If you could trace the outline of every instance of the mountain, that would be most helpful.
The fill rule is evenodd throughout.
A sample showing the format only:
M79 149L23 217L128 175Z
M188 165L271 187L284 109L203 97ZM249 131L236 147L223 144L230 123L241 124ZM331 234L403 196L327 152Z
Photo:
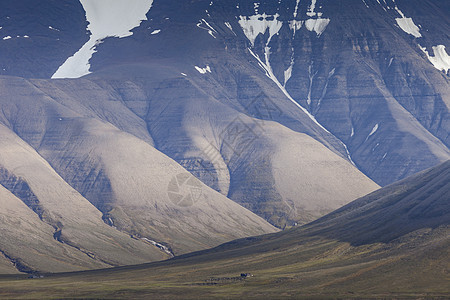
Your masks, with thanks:
M368 193L449 159L449 73L448 4L436 0L416 1L394 0L302 1L211 1L137 0L133 1L83 0L10 1L0 2L0 143L0 182L12 203L28 207L17 218L30 220L29 213L38 218L36 227L59 244L69 245L87 256L67 271L102 264L112 266L156 260L212 247L233 239L273 232L313 221ZM10 263L22 259L30 270L48 271L30 260L30 254L18 253L10 242L0 245ZM13 230L14 222L0 221L5 230ZM64 263L73 264L77 259L60 258Z
M144 114L140 94L130 91L138 76L149 91L167 86L164 92L178 98L185 86L178 87L172 80L181 80L181 73L188 75L186 79L218 101L254 117L274 120L296 131L305 133L319 139L347 157L344 144L358 168L380 185L388 184L448 159L449 103L448 58L449 34L448 4L442 1L368 0L351 0L342 4L334 1L239 1L158 1L142 0L125 9L120 4L108 5L107 1L98 1L92 6L84 1L50 1L41 8L30 10L37 4L24 4L27 8L15 13L6 0L4 10L8 18L0 33L13 37L1 42L15 58L2 57L3 74L39 78L77 77L92 72L92 76L134 82L127 86L128 95L121 95L132 110ZM327 132L312 132L304 127L310 114L335 137L322 137ZM62 51L58 54L38 48L33 36L41 37L54 49L71 48L71 56ZM152 85L148 81L149 73L171 75ZM61 24L62 20L55 20L55 11L72 15L70 23ZM261 112L252 107L268 99L270 110ZM286 102L294 102L289 113L277 109ZM162 151L179 162L183 159L161 146ZM13 22L24 18L39 20L39 26L33 23ZM116 14L129 22L113 22ZM91 51L87 48L96 38L99 42ZM89 23L79 18L84 8ZM164 140L180 141L165 134ZM296 105L300 111L292 117ZM81 64L85 70L77 70L76 66ZM39 65L38 70L31 70L34 64ZM146 17L141 11L149 8ZM30 38L21 38L27 33Z
M4 237L0 243L1 250L13 261L19 260L30 269L53 271L71 269L56 269L43 260L37 266L33 261L34 257L15 251L19 244L10 240L22 235L34 241L37 237L27 232L27 226L16 227L21 219L29 220L29 214L34 215L34 220L46 229L46 237L55 244L69 245L85 256L85 260L102 263L98 266L129 264L166 258L170 257L165 247L170 245L174 253L203 249L237 237L275 231L273 227L263 220L220 194L206 187L181 167L137 138L126 134L109 124L76 115L61 105L53 105L44 97L40 99L34 92L34 97L27 104L30 114L26 121L34 124L34 129L38 128L39 122L33 122L33 115L39 105L48 105L49 113L34 116L48 118L44 124L49 130L35 140L45 156L45 143L52 143L56 160L62 156L64 164L75 164L79 158L90 163L84 176L94 178L87 182L103 192L104 197L116 197L119 204L113 203L109 209L110 215L106 215L66 182L38 152L4 125L0 127L1 134L0 141L0 184L16 196L8 199L11 205L27 205L27 210L22 209L12 213L2 209L2 213L10 217L0 220L5 233L14 230L9 238ZM171 178L175 178L183 188L182 176L188 181L185 185L188 191L177 191L188 201L193 189L198 190L198 196L190 199L185 205L169 194L166 189L158 189L154 185L170 184ZM64 146L69 141L60 137L63 131L66 138L76 142L70 144L72 160L65 157ZM38 243L36 251L52 257L44 243ZM153 241L175 239L163 247ZM21 111L21 116L27 116L25 105ZM151 168L140 169L141 164L145 164ZM35 131L29 135L36 138ZM14 102L16 109L20 103ZM214 222L222 224L214 227ZM61 128L51 122L59 123ZM115 213L121 218L114 218ZM27 244L25 239L19 241Z
M304 226L268 235L237 240L212 249L185 255L163 262L113 269L55 275L48 274L37 280L25 280L18 277L8 277L0 282L0 296L10 298L20 292L37 297L50 294L63 298L68 295L65 290L70 291L70 296L82 297L88 292L90 297L109 298L123 297L144 298L152 297L194 299L209 298L298 298L302 299L321 298L430 298L445 299L449 294L448 284L450 216L449 212L450 170L450 161L365 196L316 221ZM77 287L74 295L73 288Z

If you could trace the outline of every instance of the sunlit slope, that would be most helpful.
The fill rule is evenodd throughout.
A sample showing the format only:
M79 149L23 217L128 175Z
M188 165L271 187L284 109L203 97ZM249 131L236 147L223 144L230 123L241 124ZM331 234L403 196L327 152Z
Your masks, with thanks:
M44 219L49 213L49 221L55 228L55 232L61 232L63 238L70 233L70 222L86 235L90 235L101 229L127 238L113 243L119 248L123 248L127 251L120 255L119 265L151 261L169 257L170 252L176 254L208 248L236 238L272 232L277 230L261 218L200 182L179 165L152 147L150 139L140 138L117 127L96 115L96 111L82 105L70 97L71 103L64 102L65 98L59 99L61 103L41 92L26 80L12 79L9 83L10 89L3 91L2 104L4 108L2 115L3 146L6 150L1 156L3 166L11 175L4 177L6 182L12 175L24 179L41 204L36 211L40 215L40 206L44 208ZM114 252L91 239L84 239L73 232L70 240L85 244L82 248L99 256L97 251L109 255ZM169 249L159 249L151 245L152 241L163 245ZM21 95L20 99L9 101L16 95L15 91ZM133 123L127 123L128 128L133 128ZM26 203L32 208L34 203ZM60 221L65 227L58 226Z
M151 68L146 67L145 86L141 82L93 79L54 81L35 80L31 81L46 97L50 97L80 115L101 120L114 126L153 146L177 162L207 185L272 223L281 228L311 221L379 187L363 174L332 146L337 140L304 116L302 121L293 121L293 128L305 128L306 133L298 132L271 119L265 120L249 116L247 112L214 100L191 80L179 75L173 76L171 72L153 73ZM102 180L103 172L98 178L87 177L72 165L64 163L64 159L72 158L70 152L75 146L70 146L71 140L62 143L55 149L55 140L66 140L66 130L55 129L60 132L54 137L47 135L40 146L40 151L66 180L80 190L87 191L83 195L98 202L97 206L107 206L111 198L105 189L100 191L91 180ZM301 114L290 112L295 106L289 102L279 107L280 113L301 118ZM97 162L74 158L89 171L90 165ZM67 118L60 121L55 120L52 126L58 128L66 126ZM186 96L181 99L174 98L174 93L182 88ZM170 177L160 184L161 192L166 192ZM29 140L34 139L24 130L20 134ZM140 74L143 70L134 66L130 69ZM61 155L60 147L65 147L67 154ZM77 139L76 133L78 129L74 129L73 139ZM131 146L123 151L135 151ZM144 169L146 165L142 164L138 167ZM115 189L126 193L126 189Z
M85 266L114 266L163 259L169 257L156 247L134 239L103 222L101 212L63 180L43 158L32 148L11 131L3 125L0 125L0 163L2 188L7 187L11 192L4 191L9 198L13 192L16 196L12 198L17 202L19 196L21 202L14 204L20 206L17 211L6 210L4 206L1 213L7 215L9 221L4 224L6 232L14 230L9 236L8 241L4 238L5 247L10 247L8 254L11 258L23 261L26 270L53 271L64 270L63 266L55 267L50 263L46 263L46 259L53 259L52 253L46 250L45 244L39 244L33 235L27 232L28 226L41 231L41 236L46 235L45 240L69 246L83 258L77 263ZM34 255L22 256L19 251L25 251L31 244L27 246L27 239L35 240L35 244L41 252L40 258ZM20 222L21 219L28 220L29 224ZM40 226L32 226L33 222L37 222ZM25 203L30 208L24 209Z

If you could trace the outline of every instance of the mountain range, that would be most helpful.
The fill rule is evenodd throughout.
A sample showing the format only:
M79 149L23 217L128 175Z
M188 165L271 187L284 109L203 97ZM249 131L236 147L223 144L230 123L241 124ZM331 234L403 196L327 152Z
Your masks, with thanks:
M132 1L6 0L0 2L0 227L2 231L0 267L1 273L73 271L145 263L210 248L235 239L271 233L312 222L328 213L335 221L350 202L393 183L450 159L449 23L447 1L429 0L316 0L251 1L243 0L136 0ZM391 215L392 223L359 222L367 216L358 215L362 201L379 201L380 194L350 204L354 213L341 216L350 220L343 231L358 232L358 238L341 236L354 247L369 242L390 242L386 233L403 221ZM438 210L421 206L416 217L428 211L427 219L443 222ZM328 228L310 224L311 228L327 234ZM374 215L386 217L389 211L379 211ZM411 225L410 232L420 229Z

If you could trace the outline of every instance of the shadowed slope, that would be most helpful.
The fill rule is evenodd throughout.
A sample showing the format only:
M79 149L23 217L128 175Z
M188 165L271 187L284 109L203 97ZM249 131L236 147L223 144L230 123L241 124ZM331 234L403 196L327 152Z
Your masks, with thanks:
M450 160L436 167L419 173L399 182L372 193L345 206L309 225L305 228L313 234L318 234L350 242L357 245L380 242L387 243L399 237L423 228L433 228L450 225Z

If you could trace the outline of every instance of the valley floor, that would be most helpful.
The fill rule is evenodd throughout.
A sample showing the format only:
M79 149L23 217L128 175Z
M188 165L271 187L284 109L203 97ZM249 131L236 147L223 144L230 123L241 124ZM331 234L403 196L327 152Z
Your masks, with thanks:
M180 299L214 298L241 299L285 298L314 299L354 298L375 299L412 299L423 298L446 299L450 296L449 285L449 251L448 226L435 229L421 230L409 236L388 244L379 243L355 247L345 242L315 237L305 237L294 246L290 235L298 233L288 231L283 237L275 239L278 244L274 244L272 238L265 236L247 245L248 239L233 242L214 249L192 254L166 261L143 265L75 273L46 275L42 278L32 278L28 275L11 275L0 278L0 298L16 299L31 298L35 299L86 298ZM249 274L246 278L241 273Z

